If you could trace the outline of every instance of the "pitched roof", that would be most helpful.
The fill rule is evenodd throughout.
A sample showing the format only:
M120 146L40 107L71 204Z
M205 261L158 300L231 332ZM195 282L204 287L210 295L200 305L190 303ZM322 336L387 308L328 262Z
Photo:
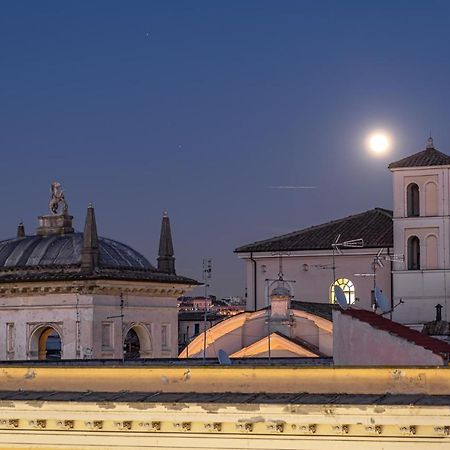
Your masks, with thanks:
M422 167L433 166L450 165L450 156L443 153L434 148L433 140L430 138L427 144L427 148L424 150L402 159L392 163L387 167L390 169L404 168L411 167Z
M308 250L331 249L336 237L340 234L340 242L345 241L362 238L364 243L364 248L380 248L393 246L393 234L392 211L381 208L375 208L365 212L304 229L287 234L256 242L239 247L235 251L236 253L247 252L263 252Z
M360 321L368 323L373 327L393 334L426 349L431 351L436 354L448 357L450 354L450 344L440 340L431 337L381 316L371 311L355 309L350 308L346 310L341 310L342 314L350 315Z

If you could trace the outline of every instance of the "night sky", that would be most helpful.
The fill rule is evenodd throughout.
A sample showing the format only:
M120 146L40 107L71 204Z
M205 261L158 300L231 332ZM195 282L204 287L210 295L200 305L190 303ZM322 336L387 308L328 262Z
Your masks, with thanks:
M38 215L47 213L50 182L58 179L63 185L77 229L83 228L86 205L94 202L100 235L126 242L155 263L162 211L169 211L179 274L201 278L202 257L213 258L212 292L222 296L244 294L244 265L232 252L237 246L376 207L391 207L391 177L386 165L391 161L423 149L431 129L437 149L450 154L450 2L444 1L213 1L101 1L67 2L27 1L3 1L0 5L0 144L2 167L0 179L0 237L14 237L18 221L23 219L28 234L34 233ZM389 155L373 158L363 144L367 133L380 127L390 132L395 142ZM273 186L315 186L315 189L274 189Z

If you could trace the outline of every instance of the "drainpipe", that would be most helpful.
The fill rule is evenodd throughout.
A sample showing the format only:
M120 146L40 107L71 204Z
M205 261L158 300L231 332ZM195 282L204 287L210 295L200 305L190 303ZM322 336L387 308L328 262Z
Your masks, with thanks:
M253 257L253 252L250 252L250 259L253 263L254 274L253 275L253 280L254 300L254 309L252 310L256 311L257 307L257 265L256 261Z
M394 281L393 277L394 261L391 260L390 263L390 279L391 299L391 305L390 320L392 320L392 312L394 308ZM390 254L390 250L388 246L387 251L388 257Z

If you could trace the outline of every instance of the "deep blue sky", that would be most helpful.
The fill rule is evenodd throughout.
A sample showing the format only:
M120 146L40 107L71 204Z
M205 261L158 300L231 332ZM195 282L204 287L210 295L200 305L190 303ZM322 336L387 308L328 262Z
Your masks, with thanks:
M450 154L450 3L446 1L191 1L67 1L0 2L0 144L2 167L0 179L0 237L13 237L18 220L24 219L28 234L35 231L37 215L46 213L50 182L62 181L78 229L82 228L87 203L94 202L100 234L126 242L155 261L162 211L169 210L179 273L199 278L203 256L214 258L213 292L221 296L244 294L244 266L232 252L239 245L378 206L391 207L391 178L386 163L422 149L431 129L437 148ZM374 159L363 146L366 133L381 126L392 133L396 142L389 157ZM269 185L315 185L315 190L270 190Z

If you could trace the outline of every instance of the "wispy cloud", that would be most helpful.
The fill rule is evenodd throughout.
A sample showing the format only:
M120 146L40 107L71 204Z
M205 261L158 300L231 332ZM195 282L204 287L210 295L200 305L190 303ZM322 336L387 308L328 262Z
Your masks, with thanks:
M278 186L268 186L269 189L278 189L293 190L312 189L316 189L319 187L315 186L304 186L286 185L280 185Z

